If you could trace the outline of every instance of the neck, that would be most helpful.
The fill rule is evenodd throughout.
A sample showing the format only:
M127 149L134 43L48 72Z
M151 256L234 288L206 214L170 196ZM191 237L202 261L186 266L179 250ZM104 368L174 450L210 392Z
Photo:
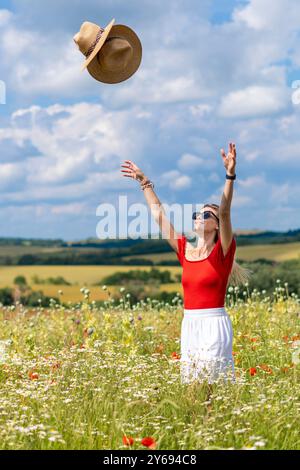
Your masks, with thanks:
M200 248L205 246L209 251L210 249L210 248L214 246L215 242L215 232L211 232L207 233L205 232L200 235L197 232L198 238L197 243L195 246L195 247Z

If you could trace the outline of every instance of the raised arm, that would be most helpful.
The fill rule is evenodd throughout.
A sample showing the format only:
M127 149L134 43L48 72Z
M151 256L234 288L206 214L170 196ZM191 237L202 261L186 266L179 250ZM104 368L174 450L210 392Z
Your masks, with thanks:
M231 221L231 205L233 193L234 180L225 179L225 185L219 209L219 215L220 233L221 243L224 255L226 255L231 244L233 235ZM234 143L229 143L229 151L227 156L223 148L220 150L227 176L235 176L236 160L236 148Z
M167 218L163 207L160 201L153 188L154 187L148 186L143 191L144 195L155 221L158 223L161 232L163 236L175 251L178 251L178 244L177 240L179 235L175 230L171 222ZM124 169L120 170L123 172L123 176L130 177L137 180L142 184L149 180L147 177L137 165L130 160L125 160L125 163L121 165Z

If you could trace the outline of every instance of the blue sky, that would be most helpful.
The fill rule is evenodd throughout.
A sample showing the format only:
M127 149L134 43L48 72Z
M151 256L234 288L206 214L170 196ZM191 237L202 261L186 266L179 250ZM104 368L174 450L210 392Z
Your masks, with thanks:
M0 78L7 86L6 105L0 105L0 213L1 221L0 236L12 236L75 239L96 236L97 222L96 209L100 204L109 203L118 208L118 196L128 195L128 205L146 202L136 181L123 177L119 165L126 159L132 159L153 180L159 200L166 204L200 204L206 202L220 202L225 180L225 172L219 148L228 148L229 140L237 145L237 177L232 204L232 224L234 229L257 229L284 230L300 228L299 144L300 108L299 90L291 88L293 81L300 80L300 6L299 0L250 0L246 1L220 0L142 0L116 1L78 0L2 0L0 8ZM142 64L136 74L127 81L114 85L103 84L92 79L88 72L80 73L83 58L74 45L72 38L86 19L104 27L113 18L137 31L143 46Z

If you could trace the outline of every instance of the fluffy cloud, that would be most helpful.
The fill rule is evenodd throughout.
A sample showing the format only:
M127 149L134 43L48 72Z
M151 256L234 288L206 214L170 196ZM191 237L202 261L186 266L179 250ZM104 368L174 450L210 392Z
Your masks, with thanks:
M213 99L216 93L225 97L232 92L239 93L244 83L249 96L252 81L260 82L259 87L284 86L284 66L273 64L288 55L292 61L298 44L297 35L293 33L299 24L300 7L296 0L280 0L274 3L269 0L252 0L247 4L233 9L231 21L220 25L210 23L208 19L209 13L208 2L193 2L187 9L186 2L178 1L172 2L172 8L166 3L146 1L142 3L134 1L125 6L123 23L131 25L137 32L143 44L143 58L139 71L129 80L116 86L106 86L93 80L87 72L80 74L79 69L83 58L74 45L72 38L82 21L82 6L74 5L66 17L65 12L69 7L69 2L64 1L40 2L33 0L21 1L16 2L17 12L13 15L5 10L0 10L1 48L2 65L5 66L6 79L18 93L32 97L42 95L68 97L78 94L98 96L105 103L116 107L136 103L163 103ZM98 2L90 0L85 2L85 16L99 23ZM113 18L116 11L123 11L122 1L113 6L103 5L100 18ZM203 115L212 111L212 104L208 102L197 108L191 105L192 112ZM267 103L266 112L273 112L275 107ZM266 89L263 96L269 96ZM145 15L148 9L151 15ZM150 21L155 16L156 22Z
M14 12L0 9L1 57L1 79L7 83L8 99L0 119L0 184L2 217L7 221L7 233L13 233L13 223L28 224L28 232L54 234L63 229L70 236L68 223L74 224L74 213L81 214L78 218L77 233L89 235L96 205L102 200L113 202L116 195L123 190L136 198L134 182L120 176L119 165L122 159L133 159L154 180L161 196L179 203L201 200L220 201L225 170L218 150L234 140L238 149L238 178L235 185L234 206L235 226L272 228L279 218L282 228L295 225L297 218L295 212L299 206L298 182L300 107L292 103L289 73L295 77L300 63L299 29L300 7L298 0L250 0L246 2L229 2L218 7L227 11L226 19L215 23L210 21L215 5L210 1L185 1L133 0L125 5L123 0L103 4L99 15L99 1L86 0L83 8L79 1L72 6L65 0L19 0L14 2ZM87 72L80 73L82 58L71 39L84 19L106 24L118 12L117 22L130 25L138 34L143 44L143 60L138 72L126 82L111 86L94 81Z
M204 159L198 156L192 154L186 153L180 157L180 158L178 162L178 166L182 169L190 170L191 169L199 167L204 167L205 163Z
M289 103L290 91L279 87L268 87L252 86L243 90L239 90L231 92L226 96L222 98L219 110L220 116L225 117L237 118L238 117L255 117L261 115L273 113L277 113L277 112L285 109Z
M43 194L47 195L52 191L51 187L62 187L61 194L67 194L69 185L80 188L80 185L89 186L89 181L95 185L95 175L103 176L104 182L99 178L99 185L113 187L113 179L110 172L119 165L122 159L139 158L139 151L143 146L147 137L140 130L146 127L147 117L139 116L138 110L128 111L109 111L101 105L86 103L79 103L71 106L56 105L45 108L34 106L30 108L18 110L12 114L10 127L1 129L0 138L2 145L2 153L5 162L5 143L11 143L22 152L28 144L34 151L34 156L24 151L24 159L19 164L3 163L1 167L0 189L10 184L14 185L21 177L26 184L26 191L34 197L38 197L39 190L43 187ZM115 171L114 176L117 187L123 184L119 174ZM59 189L55 189L53 197L57 197Z
M170 189L172 189L176 191L180 191L184 189L189 188L191 185L192 180L191 179L188 175L184 175L179 172L180 171L174 170L170 170L170 171L163 173L160 178L160 184L162 185L166 184L168 185Z

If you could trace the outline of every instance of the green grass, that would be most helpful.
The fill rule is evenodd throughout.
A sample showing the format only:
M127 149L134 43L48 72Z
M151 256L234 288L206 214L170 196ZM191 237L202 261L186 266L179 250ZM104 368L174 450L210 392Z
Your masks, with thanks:
M125 291L123 303L114 306L109 302L105 308L97 309L88 300L77 309L58 308L26 310L23 306L1 308L0 340L10 340L2 350L0 361L0 449L123 449L122 436L126 435L134 438L134 449L144 448L140 442L143 437L150 436L155 439L157 449L300 449L299 420L299 363L295 352L299 351L300 328L299 323L300 307L298 297L285 297L283 288L277 286L274 301L258 292L248 292L244 301L236 300L234 290L227 298L227 310L232 320L234 333L234 353L237 384L214 384L211 411L207 411L207 388L205 383L180 384L180 361L171 358L173 351L180 355L180 333L183 309L180 303L172 306L148 302L131 306ZM251 376L248 370L256 367L256 374Z

